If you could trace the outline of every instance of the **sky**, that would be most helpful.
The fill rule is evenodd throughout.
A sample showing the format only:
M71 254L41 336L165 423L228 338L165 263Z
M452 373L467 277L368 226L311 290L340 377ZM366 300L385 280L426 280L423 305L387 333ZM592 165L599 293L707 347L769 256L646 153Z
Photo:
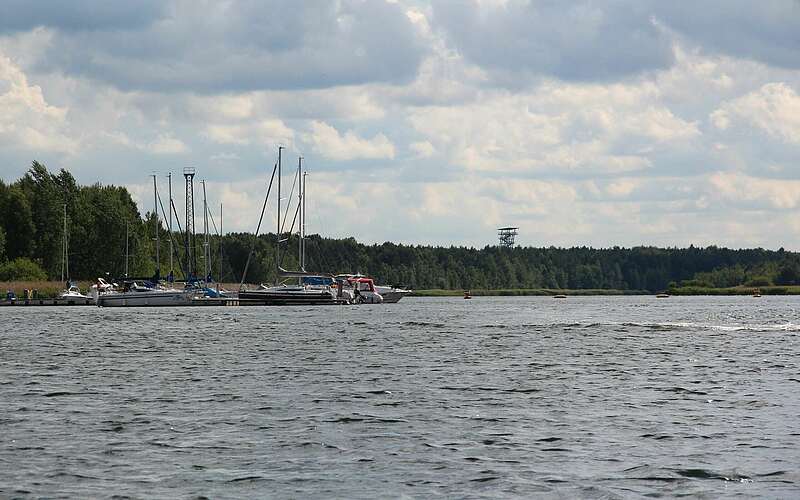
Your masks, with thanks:
M497 243L496 227L519 226L518 244L529 246L722 246L800 249L800 0L601 1L509 0L273 0L265 1L143 0L135 2L3 0L0 4L0 179L14 181L37 159L54 171L65 167L83 184L101 183L128 186L143 211L151 210L153 173L165 197L168 173L172 171L176 196L183 200L182 168L196 167L196 200L200 181L205 179L210 206L224 205L224 231L254 231L279 144L284 146L284 194L300 155L307 170L307 232L330 237L354 237L361 242L483 246ZM274 227L274 200L264 224Z

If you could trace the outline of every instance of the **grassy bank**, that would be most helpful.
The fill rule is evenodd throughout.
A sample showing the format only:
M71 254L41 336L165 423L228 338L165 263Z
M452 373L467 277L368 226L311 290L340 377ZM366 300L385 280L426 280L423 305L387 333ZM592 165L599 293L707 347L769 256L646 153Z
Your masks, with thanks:
M18 298L25 298L24 290L35 290L37 298L53 298L58 296L65 288L65 282L59 281L11 281L9 282L0 282L0 299L4 299L9 290L13 291ZM84 293L93 283L86 281L80 281L76 283Z
M722 288L704 287L693 287L677 287L669 289L668 293L672 295L752 295L754 292L754 287L746 287L742 286ZM766 286L757 288L762 295L800 295L800 286Z
M616 295L649 295L653 293L640 290L587 289L577 290L549 289L472 289L470 292L472 296L552 296L556 295L587 296ZM426 289L428 290L414 290L413 296L424 297L440 297L463 296L465 290Z

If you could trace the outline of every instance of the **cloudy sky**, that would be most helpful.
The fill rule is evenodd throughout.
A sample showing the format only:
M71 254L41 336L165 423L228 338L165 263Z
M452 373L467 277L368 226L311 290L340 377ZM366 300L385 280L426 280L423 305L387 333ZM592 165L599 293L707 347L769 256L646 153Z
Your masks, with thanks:
M52 169L67 168L81 182L127 185L148 211L152 199L149 175L157 173L164 191L168 171L180 178L183 166L197 167L197 180L206 179L211 204L224 203L226 230L254 230L278 144L286 146L286 165L295 165L301 153L308 168L309 232L374 242L493 245L496 226L520 226L520 244L540 246L709 245L800 249L800 1L702 0L698 2L506 0L288 0L254 1L142 0L137 2L1 0L0 5L0 178L14 181L36 158Z

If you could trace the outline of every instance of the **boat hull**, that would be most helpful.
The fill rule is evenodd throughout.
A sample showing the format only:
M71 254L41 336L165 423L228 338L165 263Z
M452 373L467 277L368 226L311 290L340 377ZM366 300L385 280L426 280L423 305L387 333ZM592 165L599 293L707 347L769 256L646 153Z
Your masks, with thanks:
M166 291L162 292L137 292L109 293L100 295L97 299L97 305L101 307L145 307L174 306L191 305L193 294L182 291Z
M378 291L383 298L383 303L396 303L400 301L403 297L411 293L407 291Z
M250 290L239 292L238 299L254 302L265 305L333 305L345 303L347 299L339 299L329 292L325 291L301 291L289 290L285 291L277 290Z

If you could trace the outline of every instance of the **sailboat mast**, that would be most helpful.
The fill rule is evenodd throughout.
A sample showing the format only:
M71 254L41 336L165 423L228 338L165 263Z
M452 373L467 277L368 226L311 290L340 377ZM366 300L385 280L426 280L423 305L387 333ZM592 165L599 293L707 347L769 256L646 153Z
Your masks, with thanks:
M208 212L206 192L206 184L204 178L201 182L203 190L203 199L204 221L204 244L203 242L204 250L203 254L204 264L204 276L203 281L206 282L209 272L209 261L210 257L208 227Z
M277 176L277 220L276 243L276 253L275 257L276 261L276 274L279 270L280 266L280 257L281 223L281 216L280 218L281 210L281 162L283 146L279 146L278 151Z
M129 274L129 223L126 219L126 238L125 243L126 241L125 252L125 277L127 278Z
M70 279L69 262L69 252L68 248L69 236L67 228L67 206L68 205L64 204L64 253L65 251L64 259L64 263L66 278L68 280Z
M157 178L155 174L153 174L154 198L155 233L156 258L155 275L156 279L160 278L160 249L159 228L160 222L158 212L158 199L157 182Z
M169 271L171 275L174 269L173 264L173 255L174 251L173 244L172 221L172 188L171 179L172 175L170 171L168 176L169 202L170 203L168 228L170 236L169 241Z
M65 277L65 270L66 272L67 279L69 278L68 265L68 257L67 234L66 207L66 202L63 206L63 227L62 250L61 277L61 281L63 282Z
M304 272L303 253L303 221L304 213L302 207L303 207L304 195L302 188L302 177L301 179L302 161L303 157L301 155L298 159L298 202L300 206L299 220L298 257L300 267Z
M303 195L302 200L302 211L301 228L302 234L301 243L302 241L301 248L302 252L301 261L301 269L305 272L306 256L306 245L305 241L306 229L306 206L305 202L306 198L306 177L309 173L305 172L302 177L302 183L301 181Z
M222 278L222 246L223 224L223 206L220 202L220 213L219 236L218 263L219 268L216 286L217 291L217 295L219 296L220 286L220 281Z

